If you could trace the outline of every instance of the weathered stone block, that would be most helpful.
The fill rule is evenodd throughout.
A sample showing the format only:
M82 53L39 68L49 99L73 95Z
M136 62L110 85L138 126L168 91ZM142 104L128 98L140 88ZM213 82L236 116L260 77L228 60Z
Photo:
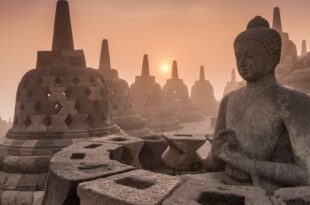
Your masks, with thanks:
M29 191L22 191L18 192L18 193L16 197L16 205L32 205L33 203L33 192Z
M45 205L74 204L79 204L79 199L76 192L76 189L79 183L86 181L97 179L97 178L109 176L131 170L134 168L110 159L110 157L116 156L117 157L121 155L123 149L120 145L95 142L83 142L71 146L55 154L51 161L48 179L47 189L45 193L44 202Z
M310 188L309 186L307 187L300 187L284 188L277 190L272 198L273 203L276 205L309 205L310 203Z
M124 152L122 156L121 162L138 168L142 166L140 165L139 160L139 154L144 143L144 141L138 138L133 137L129 137L127 134L123 133L118 133L120 134L116 134L110 135L106 137L92 139L91 141L104 143L115 144L121 145L125 147Z
M199 168L201 165L201 159L197 152L198 148L202 146L206 142L206 137L203 135L180 134L179 134L165 134L164 136L168 143L169 147L162 156L162 158L167 166L173 169L178 170L186 170L190 171Z
M1 205L15 205L16 203L16 197L19 192L17 191L13 191L9 190L7 191L3 191L0 198L1 198Z
M265 191L260 188L255 187L235 186L224 185L222 184L209 183L205 181L190 180L181 186L167 199L163 203L163 205L273 205L265 193Z
M39 192L34 192L33 195L33 204L31 205L42 205L42 204L44 193L43 191L37 191Z
M105 179L100 179L93 181L83 183L78 186L78 193L81 200L81 205L95 204L98 205L159 205L165 198L171 194L171 192L182 182L179 178L161 174L157 174L147 171L141 170L137 170L118 175L113 176Z
M163 160L162 160L161 156L164 152L168 146L167 142L162 136L158 135L148 135L140 138L144 140L144 146L143 146L139 155L139 160L144 170L145 169L150 169L148 170L156 169L160 168L164 166Z

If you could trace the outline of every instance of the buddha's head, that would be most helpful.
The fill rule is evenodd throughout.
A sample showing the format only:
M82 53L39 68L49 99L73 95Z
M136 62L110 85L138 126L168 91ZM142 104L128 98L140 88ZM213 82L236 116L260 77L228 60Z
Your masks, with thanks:
M280 34L275 30L270 28L268 21L261 17L257 16L248 23L246 30L237 36L234 43L235 54L237 63L238 70L240 74L243 79L249 82L254 82L268 75L274 75L276 67L280 60L281 54L281 49L282 43Z

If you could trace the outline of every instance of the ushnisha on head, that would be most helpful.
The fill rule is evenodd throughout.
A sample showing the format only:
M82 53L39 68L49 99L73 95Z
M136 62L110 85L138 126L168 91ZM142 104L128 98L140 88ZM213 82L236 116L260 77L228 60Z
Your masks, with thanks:
M257 16L248 23L247 29L237 36L235 40L234 45L235 53L237 62L238 70L242 78L249 82L254 82L262 78L267 75L274 75L275 69L280 60L282 43L281 37L279 33L275 30L270 28L268 21L261 17Z

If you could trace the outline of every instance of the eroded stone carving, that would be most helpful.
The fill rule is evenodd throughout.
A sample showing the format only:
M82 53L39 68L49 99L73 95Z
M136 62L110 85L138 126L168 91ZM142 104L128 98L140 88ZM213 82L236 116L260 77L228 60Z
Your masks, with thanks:
M281 37L277 31L269 28L269 23L261 17L256 17L248 23L247 29L237 37L234 44L238 70L242 78L247 81L246 86L229 94L222 100L211 152L208 159L208 168L224 172L225 177L219 177L217 182L232 184L254 185L259 186L270 192L282 187L309 185L309 173L310 163L309 159L310 129L308 125L310 121L310 98L303 93L283 87L277 83L274 73L276 66L279 62L281 54Z

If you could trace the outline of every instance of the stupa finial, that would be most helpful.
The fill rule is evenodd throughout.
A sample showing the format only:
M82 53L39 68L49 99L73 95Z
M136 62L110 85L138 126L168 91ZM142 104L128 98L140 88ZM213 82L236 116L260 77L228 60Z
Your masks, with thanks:
M202 64L200 67L200 81L205 81L205 76L204 67Z
M74 46L72 29L71 25L70 14L69 5L67 1L63 0L59 0L57 3L56 13L55 15L54 32L52 49L53 51L68 50L74 50Z
M178 73L178 69L177 62L176 60L173 61L172 70L172 74L171 79L179 79Z
M108 40L106 39L105 38L102 42L101 52L99 65L99 69L111 69L110 57L109 50Z
M150 76L149 65L148 55L145 54L143 57L142 74L141 72L142 77L143 76Z
M307 53L307 49L306 40L303 40L302 42L302 46L301 55L305 55Z
M274 9L273 16L273 25L272 27L280 33L282 33L282 23L281 18L280 9L279 7L275 7Z

